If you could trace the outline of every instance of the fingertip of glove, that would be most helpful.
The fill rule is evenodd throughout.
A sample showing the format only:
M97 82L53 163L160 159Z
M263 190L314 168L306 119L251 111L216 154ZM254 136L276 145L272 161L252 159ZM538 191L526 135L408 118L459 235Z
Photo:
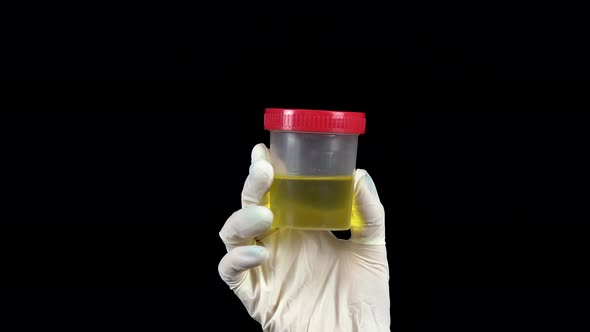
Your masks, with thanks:
M265 247L257 245L253 245L251 246L243 247L244 253L246 255L252 259L256 261L259 260L265 260L267 259L269 254L267 249Z
M263 143L258 143L260 144L255 145L251 153L251 162L253 163L259 160L265 160L269 161L270 160L270 156L269 151L265 144Z
M264 261L264 260L268 259L269 256L269 252L265 247L261 246L256 246L257 252L256 254L259 258L260 259Z
M261 224L265 229L270 227L272 223L273 219L273 214L271 210L263 206L253 206L248 208L248 216L251 221L255 223Z
M376 186L372 178L366 170L362 169L357 169L355 172L355 182L357 190L368 191L370 194L378 199L379 197L377 191Z
M367 178L371 178L370 177L368 173L365 169L357 169L355 172L354 176L355 178L355 183L357 187L360 187L362 185L367 185Z
M358 180L362 179L365 175L368 175L368 172L364 169L356 169L355 172L355 179Z

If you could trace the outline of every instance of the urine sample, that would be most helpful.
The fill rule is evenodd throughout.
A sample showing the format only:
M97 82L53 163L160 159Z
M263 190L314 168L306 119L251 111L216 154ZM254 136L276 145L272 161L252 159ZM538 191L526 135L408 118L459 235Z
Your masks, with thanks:
M265 129L270 130L270 154L275 176L269 193L270 201L269 205L274 215L273 226L280 228L289 228L313 230L346 230L350 228L350 223L354 185L353 177L356 166L358 136L365 132L365 113L353 112L273 108L265 110Z

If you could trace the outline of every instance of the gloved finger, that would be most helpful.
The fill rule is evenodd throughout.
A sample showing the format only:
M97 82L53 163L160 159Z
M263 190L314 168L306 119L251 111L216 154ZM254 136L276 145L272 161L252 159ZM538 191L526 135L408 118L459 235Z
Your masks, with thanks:
M378 245L385 244L385 217L384 208L380 201L374 182L365 170L359 169L355 171L354 201L351 222L351 241L361 244Z
M256 145L255 145L251 153L251 162L252 164L260 160L265 160L269 162L271 162L269 149L266 147L264 143L260 143Z
M238 246L243 245L255 244L255 237L267 231L271 226L273 219L272 213L268 208L260 206L251 206L239 210L233 213L226 221L219 234L227 249L229 251Z
M268 148L262 143L260 143L253 148L252 155L252 163L261 160L265 160L269 162L272 166L275 173L279 172L284 174L287 173L286 166L283 161L277 158L271 161L270 152Z
M274 173L273 168L268 159L268 151L264 145L265 144L257 144L252 151L252 163L249 170L249 174L245 182L242 194L242 207L245 207L255 205L268 205L268 197L267 193L272 184Z
M250 269L258 266L264 263L268 257L268 252L265 247L253 245L254 246L248 246L238 247L226 254L221 260L218 266L218 271L221 278L232 288L238 286L242 281L245 276L245 272Z

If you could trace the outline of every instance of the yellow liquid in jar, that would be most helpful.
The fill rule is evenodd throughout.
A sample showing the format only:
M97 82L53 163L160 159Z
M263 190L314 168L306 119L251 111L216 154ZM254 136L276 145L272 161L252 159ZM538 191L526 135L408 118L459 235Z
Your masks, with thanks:
M270 192L270 208L274 215L273 226L281 228L315 229L330 230L346 230L350 228L350 223L353 193L353 176L335 176L331 177L313 176L275 176Z

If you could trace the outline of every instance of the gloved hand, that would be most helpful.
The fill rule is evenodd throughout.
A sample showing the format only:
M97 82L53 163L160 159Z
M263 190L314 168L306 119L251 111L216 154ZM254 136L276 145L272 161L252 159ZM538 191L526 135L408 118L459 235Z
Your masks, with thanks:
M390 325L389 274L385 243L384 211L373 182L365 170L355 171L355 191L350 240L340 240L328 231L308 231L271 228L273 216L268 207L268 192L273 180L273 169L270 163L269 152L263 144L257 144L252 151L252 164L242 192L242 208L230 216L221 230L220 235L228 251L219 264L219 274L245 305L250 315L260 323L264 331L316 331L321 332L344 331L389 331Z

